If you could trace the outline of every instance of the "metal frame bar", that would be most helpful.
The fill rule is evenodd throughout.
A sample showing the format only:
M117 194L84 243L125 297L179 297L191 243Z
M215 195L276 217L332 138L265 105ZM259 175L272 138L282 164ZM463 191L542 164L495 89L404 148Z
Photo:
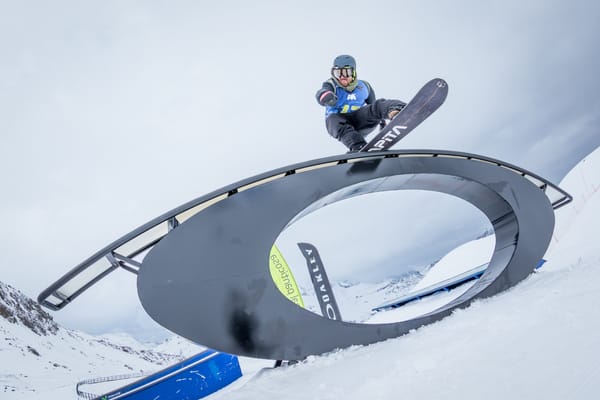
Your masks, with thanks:
M301 173L337 164L351 163L388 158L417 156L462 158L496 165L513 171L527 178L531 181L535 180L542 183L536 185L546 194L555 210L564 206L572 201L572 196L554 184L538 175L516 166L495 159L473 154L460 152L436 150L390 150L380 152L358 153L338 155L300 163L270 171L229 185L184 204L152 220L120 238L102 249L72 269L38 295L38 302L49 309L56 310L61 309L94 284L118 267L123 268L136 274L142 264L138 262L132 262L135 257L157 244L165 235L146 244L135 250L126 256L118 255L121 261L114 264L109 257L109 261L116 266L93 278L86 284L69 296L59 296L59 290L68 282L73 279L99 260L109 255L116 258L115 250L162 223L168 222L168 232L176 229L180 222L177 217L195 207L199 207L198 212L204 209L199 206L205 203L209 206L249 188L294 174ZM51 295L63 299L63 303L56 305L47 300ZM560 197L553 201L548 192L549 190Z

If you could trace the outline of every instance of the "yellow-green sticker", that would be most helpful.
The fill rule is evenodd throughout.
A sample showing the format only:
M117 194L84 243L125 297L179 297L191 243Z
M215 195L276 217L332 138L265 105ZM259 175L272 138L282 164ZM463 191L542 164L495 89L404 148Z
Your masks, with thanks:
M273 244L269 258L269 266L272 279L282 294L291 301L304 308L304 304L299 290L297 284L289 267L278 248Z

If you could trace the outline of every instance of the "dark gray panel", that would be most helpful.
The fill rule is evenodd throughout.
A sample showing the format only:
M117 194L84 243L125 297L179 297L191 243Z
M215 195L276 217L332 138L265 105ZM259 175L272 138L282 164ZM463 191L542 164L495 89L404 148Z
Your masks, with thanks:
M402 335L412 329L438 320L459 306L464 306L475 298L492 295L517 283L529 274L546 251L554 226L553 206L542 190L515 171L498 165L464 158L409 156L395 157L396 152L388 152L388 158L354 163L343 163L287 176L240 192L211 206L183 223L157 244L146 257L138 274L138 293L145 310L161 325L193 341L227 353L271 359L297 359L356 344L367 344ZM356 324L327 319L302 309L285 299L272 282L268 268L269 251L279 234L294 217L307 209L312 210L350 196L384 190L421 189L451 194L470 202L487 216L496 232L496 246L489 268L477 284L453 302L428 314L403 322L384 324Z

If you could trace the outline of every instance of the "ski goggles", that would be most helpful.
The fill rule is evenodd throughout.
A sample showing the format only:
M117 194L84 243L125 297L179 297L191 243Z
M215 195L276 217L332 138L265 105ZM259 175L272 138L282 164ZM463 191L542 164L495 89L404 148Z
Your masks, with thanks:
M338 79L342 77L353 78L354 76L354 68L350 67L343 67L341 68L337 67L333 67L331 71L333 78L334 76L337 80Z

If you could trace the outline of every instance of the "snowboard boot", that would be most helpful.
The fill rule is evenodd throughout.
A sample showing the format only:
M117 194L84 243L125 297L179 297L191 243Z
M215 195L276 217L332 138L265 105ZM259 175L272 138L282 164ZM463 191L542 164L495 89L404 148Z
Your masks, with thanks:
M363 142L358 142L353 144L349 147L349 151L345 154L355 153L360 151L367 143L366 141L361 141Z

